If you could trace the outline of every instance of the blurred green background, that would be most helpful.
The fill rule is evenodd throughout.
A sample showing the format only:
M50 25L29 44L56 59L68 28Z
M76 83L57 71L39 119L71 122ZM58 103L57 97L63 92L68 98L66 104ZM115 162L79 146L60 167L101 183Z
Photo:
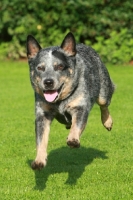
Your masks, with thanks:
M47 1L45 0L34 0L36 1L28 0L1 0L0 3L0 59L8 58L17 59L26 57L26 39L28 34L32 34L40 43L44 47L54 45L60 45L66 33L70 31L75 35L77 43L84 43L93 47L99 53L102 58L104 62L113 64L120 63L127 63L132 62L133 58L133 4L132 0L124 1L126 0L62 0L58 1L52 0Z

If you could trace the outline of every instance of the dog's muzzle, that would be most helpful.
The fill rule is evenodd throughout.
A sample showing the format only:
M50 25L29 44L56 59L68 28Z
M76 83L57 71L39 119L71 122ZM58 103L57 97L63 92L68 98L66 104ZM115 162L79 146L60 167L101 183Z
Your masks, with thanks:
M52 88L54 88L54 81L51 79L48 79L44 80L44 82L45 90L43 90L44 98L45 98L47 102L55 102L58 98L61 92L62 88L64 84L63 84L59 87L60 88L56 90Z

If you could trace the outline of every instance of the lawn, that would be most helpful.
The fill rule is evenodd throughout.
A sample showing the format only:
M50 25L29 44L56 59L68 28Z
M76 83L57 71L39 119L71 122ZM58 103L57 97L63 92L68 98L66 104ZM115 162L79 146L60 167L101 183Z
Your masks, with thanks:
M66 144L66 139L68 132L64 126L55 121L52 123L48 149L48 165L41 171L33 171L30 167L30 163L35 157L36 152L35 147L34 122L34 96L29 79L29 70L26 62L1 62L0 69L0 86L1 90L0 99L0 165L0 199L3 200L62 200L84 200L132 200L133 198L133 66L107 66L113 81L116 85L116 91L113 97L110 107L110 111L114 121L113 131L109 132L102 126L100 119L100 113L98 105L95 105L91 112L87 126L81 138L81 147L78 149L70 149Z

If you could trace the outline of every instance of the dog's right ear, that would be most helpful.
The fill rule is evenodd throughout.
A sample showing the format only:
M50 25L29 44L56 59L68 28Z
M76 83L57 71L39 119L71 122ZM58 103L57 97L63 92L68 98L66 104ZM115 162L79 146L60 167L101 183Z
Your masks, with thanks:
M28 35L27 38L27 57L30 58L34 58L40 50L41 49L42 49L38 42L37 41L32 35Z

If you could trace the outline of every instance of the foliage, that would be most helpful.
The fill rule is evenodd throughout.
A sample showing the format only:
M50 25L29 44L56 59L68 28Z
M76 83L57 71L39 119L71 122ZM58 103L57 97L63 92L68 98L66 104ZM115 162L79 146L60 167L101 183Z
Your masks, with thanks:
M127 28L129 34L133 33L133 28L132 24L133 18L133 5L131 1L117 0L95 0L91 1L85 0L63 0L59 1L49 0L48 2L45 0L29 1L22 0L18 1L18 0L11 1L7 0L1 0L0 5L0 42L10 42L7 51L8 55L15 58L20 57L25 57L25 48L26 38L28 34L34 35L41 43L44 47L47 46L60 44L65 35L68 31L72 31L75 34L77 42L89 43L92 45L97 42L97 38L102 37L105 41L105 39L109 39L111 34L115 31L117 36L121 30ZM14 53L10 52L14 50ZM102 53L102 48L100 53Z
M127 29L123 29L119 32L121 33L117 33L116 31L112 31L109 38L108 39L104 39L104 38L100 36L95 39L97 39L97 43L94 44L93 47L96 51L98 51L104 62L109 62L113 64L122 63L127 63L132 60L133 60L133 38L131 33L129 33Z
M1 151L0 156L0 172L1 176L0 181L0 196L1 200L30 200L39 200L43 199L48 200L66 200L70 199L79 200L115 200L122 199L129 200L133 199L133 139L133 120L132 116L133 106L132 100L133 88L133 68L128 66L124 67L120 66L116 67L112 66L108 67L110 73L113 80L117 84L117 89L113 97L110 109L114 122L113 128L111 132L107 132L100 122L100 113L99 108L96 104L91 112L88 124L81 138L81 147L78 149L70 149L66 144L66 139L68 132L64 126L55 121L52 124L48 149L48 163L45 169L41 171L33 172L29 165L34 158L35 154L34 116L34 95L30 83L27 63L15 62L9 62L1 62L0 73L1 99L0 126L1 139L0 140L0 147Z

